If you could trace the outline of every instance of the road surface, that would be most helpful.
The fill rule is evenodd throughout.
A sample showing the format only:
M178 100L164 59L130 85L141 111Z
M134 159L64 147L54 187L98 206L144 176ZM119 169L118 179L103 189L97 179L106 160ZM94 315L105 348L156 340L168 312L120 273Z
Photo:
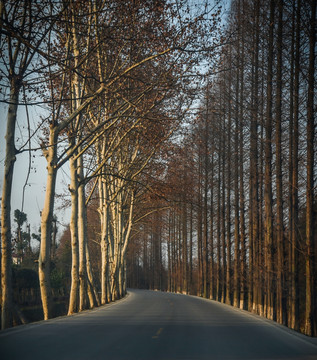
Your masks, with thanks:
M317 359L317 339L311 339L257 316L220 303L196 297L151 291L129 290L129 296L117 302L69 317L63 317L22 326L0 332L0 360L30 359L75 360L114 360L118 359L135 360L177 359L186 360L212 359L227 360L267 360L287 359L308 360Z

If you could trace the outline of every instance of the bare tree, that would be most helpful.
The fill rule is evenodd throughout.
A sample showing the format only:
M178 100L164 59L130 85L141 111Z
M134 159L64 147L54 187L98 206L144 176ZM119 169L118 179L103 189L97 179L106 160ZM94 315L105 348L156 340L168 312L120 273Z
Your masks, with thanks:
M14 166L18 152L16 148L15 139L15 130L17 122L17 113L20 100L20 93L23 87L29 86L36 92L36 85L31 86L38 71L39 61L39 56L46 60L49 56L45 49L48 34L52 25L55 21L57 12L51 1L44 1L38 6L32 2L16 1L0 1L1 33L1 59L3 66L1 70L2 75L6 80L6 87L8 88L9 98L4 100L8 105L7 119L5 167L2 194L1 210L2 268L2 328L12 327L11 261L11 195Z

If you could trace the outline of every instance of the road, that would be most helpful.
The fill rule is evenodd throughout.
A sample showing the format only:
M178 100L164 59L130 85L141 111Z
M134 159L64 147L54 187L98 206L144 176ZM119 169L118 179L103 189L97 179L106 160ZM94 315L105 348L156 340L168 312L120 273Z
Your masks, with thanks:
M270 321L226 305L196 297L177 294L138 290L129 290L128 296L120 301L95 309L71 316L20 326L0 333L0 360L28 359L81 360L114 360L118 359L135 360L177 359L186 360L212 359L227 360L269 360L286 359L309 360L317 359L317 339L311 339Z

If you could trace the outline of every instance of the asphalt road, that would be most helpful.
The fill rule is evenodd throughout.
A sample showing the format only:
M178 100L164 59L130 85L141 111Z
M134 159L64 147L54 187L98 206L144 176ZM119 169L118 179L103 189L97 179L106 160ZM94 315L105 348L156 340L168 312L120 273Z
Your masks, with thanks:
M195 297L176 294L137 290L129 290L129 295L123 300L69 317L63 317L22 326L0 332L0 360L52 359L57 360L90 360L101 359L105 360L122 359L132 360L141 359L151 360L160 359L168 360L173 359L217 359L222 360L233 359L242 360L287 359L308 360L317 359L317 339L311 339L260 317L216 302Z

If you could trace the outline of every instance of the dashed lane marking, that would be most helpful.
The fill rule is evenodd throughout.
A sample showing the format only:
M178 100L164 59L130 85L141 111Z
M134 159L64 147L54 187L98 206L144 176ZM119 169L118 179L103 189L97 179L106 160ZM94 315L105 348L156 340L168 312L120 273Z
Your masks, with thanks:
M152 339L157 339L163 330L163 328L159 328L157 332L156 331L156 335L152 336Z

